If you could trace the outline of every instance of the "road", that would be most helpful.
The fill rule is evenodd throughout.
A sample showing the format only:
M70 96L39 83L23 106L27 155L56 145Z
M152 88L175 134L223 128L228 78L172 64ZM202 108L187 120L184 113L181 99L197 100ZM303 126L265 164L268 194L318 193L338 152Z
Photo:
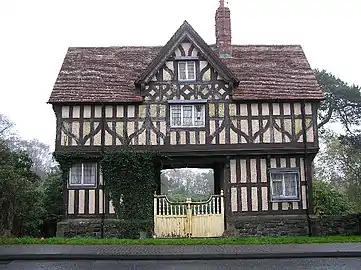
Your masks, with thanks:
M30 270L47 269L66 270L64 269L81 270L97 269L106 270L118 269L141 270L194 270L206 270L224 269L231 270L247 269L254 270L301 270L305 269L310 270L359 270L361 267L361 258L324 258L322 259L272 259L250 260L228 260L206 261L67 261L24 261L0 262L0 269L19 270Z

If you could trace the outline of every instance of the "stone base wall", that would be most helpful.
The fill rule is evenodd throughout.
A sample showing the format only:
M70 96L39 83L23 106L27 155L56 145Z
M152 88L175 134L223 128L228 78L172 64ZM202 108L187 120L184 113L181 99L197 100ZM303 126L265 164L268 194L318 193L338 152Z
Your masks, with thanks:
M318 236L341 235L361 235L361 214L351 214L353 215L337 216L326 216L319 218L315 218L312 220L313 228L312 227L313 232L312 233Z
M271 236L275 237L280 236L299 236L308 235L308 224L306 216L294 216L287 215L283 216L248 216L240 217L234 220L234 232L233 236L240 237L248 237Z
M311 216L309 220L306 215L258 216L245 216L234 218L228 221L228 228L223 237L257 237L268 236L272 237L285 236L309 236L309 227L313 236L346 235L361 235L361 214L356 215L338 216L327 216L323 217ZM57 224L57 237L101 237L101 219L68 219ZM104 219L104 237L128 238L125 234L123 230L126 224L122 221L114 219ZM146 232L140 237L152 237L152 232ZM151 227L152 222L148 223Z
M57 230L56 237L102 237L102 219L69 219L57 223ZM122 221L115 219L105 219L104 222L103 232L103 236L106 238L116 237L117 238L128 238L125 234L124 230L126 223ZM142 232L140 237L144 237L151 236L151 232Z
M311 236L351 235L361 235L361 214L354 215L338 216L328 216L322 217L312 216L308 219L306 215L302 215L260 216L247 216L234 218L230 230L225 234L229 237L248 237L271 236L277 237L280 236L308 236L311 229Z

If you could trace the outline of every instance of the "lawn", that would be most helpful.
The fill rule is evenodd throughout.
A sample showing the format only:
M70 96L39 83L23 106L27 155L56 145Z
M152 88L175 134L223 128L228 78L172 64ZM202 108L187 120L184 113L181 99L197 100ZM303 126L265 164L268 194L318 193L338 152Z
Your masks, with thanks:
M107 238L103 239L97 238L48 238L44 239L36 238L0 238L0 245L16 245L35 244L74 245L238 245L261 244L291 244L314 243L350 243L361 242L361 236L329 236L325 237L261 237L239 238L206 238L190 239L186 238L176 239L135 239L137 240L129 239Z

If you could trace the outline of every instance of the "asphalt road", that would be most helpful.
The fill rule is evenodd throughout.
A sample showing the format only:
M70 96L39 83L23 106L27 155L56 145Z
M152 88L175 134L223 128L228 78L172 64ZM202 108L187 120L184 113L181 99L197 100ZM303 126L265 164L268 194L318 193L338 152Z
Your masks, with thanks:
M224 269L231 270L247 269L254 270L299 270L303 269L320 270L357 270L361 269L361 258L325 258L323 259L273 259L251 260L229 260L207 261L67 261L23 261L1 262L0 269L19 270L39 270L37 269L62 270L68 269L75 270L95 270L99 269L104 270L121 269L138 270L191 270L189 269L204 270Z

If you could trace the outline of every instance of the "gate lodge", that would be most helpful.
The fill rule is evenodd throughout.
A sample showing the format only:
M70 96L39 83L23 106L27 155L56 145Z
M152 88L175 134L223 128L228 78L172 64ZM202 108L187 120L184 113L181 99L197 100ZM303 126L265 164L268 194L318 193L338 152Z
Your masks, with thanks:
M231 26L230 11L221 0L215 16L216 45L208 45L186 20L165 45L157 47L69 47L49 100L56 115L56 152L80 151L89 155L88 159L74 161L64 191L65 216L61 224L76 224L78 231L91 230L83 225L97 220L103 215L110 220L115 213L112 203L104 192L102 172L97 159L90 158L105 149L119 149L127 143L139 149L158 150L173 158L172 166L181 167L212 168L214 172L214 194L207 202L199 203L188 201L178 205L170 201L158 190L154 198L155 232L159 237L178 236L215 236L245 234L249 226L257 226L257 234L267 235L300 234L312 212L312 162L318 151L317 109L324 96L300 45L236 45L231 43ZM299 230L289 229L299 223ZM276 227L267 225L276 221Z

